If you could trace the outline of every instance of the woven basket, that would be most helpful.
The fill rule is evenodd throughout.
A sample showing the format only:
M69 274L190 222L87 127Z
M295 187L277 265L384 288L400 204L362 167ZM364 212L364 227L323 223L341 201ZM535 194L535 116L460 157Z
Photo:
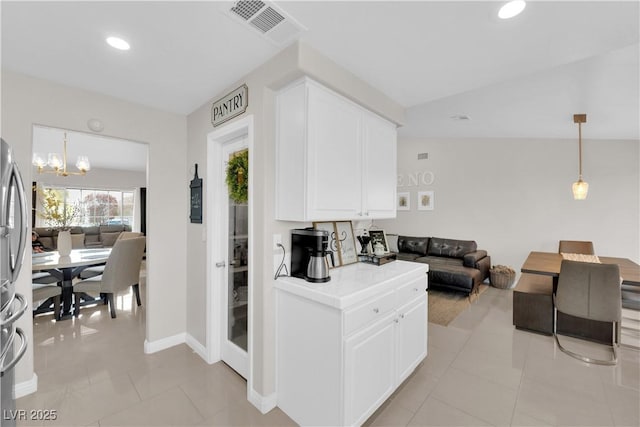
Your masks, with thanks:
M512 287L515 281L515 276L516 276L515 272L510 273L512 272L491 271L490 269L490 281L491 285L497 288L503 289L507 289Z

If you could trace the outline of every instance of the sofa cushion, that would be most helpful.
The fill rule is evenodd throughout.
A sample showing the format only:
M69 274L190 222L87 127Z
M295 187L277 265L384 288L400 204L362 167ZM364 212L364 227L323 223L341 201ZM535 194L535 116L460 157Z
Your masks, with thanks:
M396 254L397 258L396 257L397 260L408 261L418 261L419 256L421 255L416 254L403 252L400 252Z
M427 251L429 244L429 238L427 237L398 236L398 240L397 244L399 252L414 253L423 256L427 255Z
M119 232L102 232L100 233L100 237L102 244L106 247L110 247L114 246L115 242L120 234L122 233Z
M460 259L456 258L441 257L435 256L426 256L418 258L414 261L429 264L433 268L437 268L440 266L462 266L464 262Z
M465 254L476 251L477 249L477 245L475 241L470 241L436 238L434 237L430 239L428 251L428 255L449 257L462 259Z
M479 270L461 266L456 266L442 265L436 270L430 268L428 273L430 286L435 285L442 284L449 288L466 292L471 292L474 288L474 283L481 283L481 274Z
M72 248L73 249L80 249L85 247L84 242L85 236L84 232L80 234L71 234Z

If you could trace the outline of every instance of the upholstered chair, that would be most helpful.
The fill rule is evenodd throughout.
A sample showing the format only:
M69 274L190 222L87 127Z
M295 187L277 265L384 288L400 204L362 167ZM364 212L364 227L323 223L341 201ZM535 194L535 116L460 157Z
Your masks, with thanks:
M60 286L47 284L32 283L32 297L33 301L44 301L52 297L54 309L54 316L57 321L60 317L61 307L61 296L62 290ZM34 317L36 313L37 315L37 310L34 310Z
M117 293L132 287L135 295L138 306L141 305L138 285L139 281L140 269L145 247L146 238L142 237L136 237L128 239L121 239L116 242L111 252L107 261L102 275L83 280L73 285L74 300L76 301L75 312L75 316L79 316L79 304L81 293L98 294L106 294L110 309L111 317L116 318L115 304L114 297Z
M83 270L78 276L82 279L86 279L97 276L101 275L104 271L105 265L99 265L95 266L89 267ZM125 231L120 233L120 234L116 240L116 242L120 240L134 238L143 236L143 233L137 232L129 232Z
M559 253L570 253L590 255L595 255L594 247L593 242L589 241L581 241L559 240Z
M620 322L621 318L621 294L619 265L613 264L605 264L564 260L563 259L559 276L557 292L554 296L554 310L553 333L560 350L569 355L585 362L606 365L613 365L617 363L617 352ZM612 323L612 344L613 358L609 360L601 360L590 358L573 352L561 346L557 333L557 312L559 312L582 318Z

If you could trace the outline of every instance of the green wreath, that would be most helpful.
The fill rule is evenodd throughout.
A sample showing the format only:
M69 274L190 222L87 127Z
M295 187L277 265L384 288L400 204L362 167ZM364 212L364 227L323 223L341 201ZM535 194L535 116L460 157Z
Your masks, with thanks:
M246 203L248 199L248 174L249 170L248 151L246 150L235 155L229 160L226 171L226 181L230 198L238 203Z

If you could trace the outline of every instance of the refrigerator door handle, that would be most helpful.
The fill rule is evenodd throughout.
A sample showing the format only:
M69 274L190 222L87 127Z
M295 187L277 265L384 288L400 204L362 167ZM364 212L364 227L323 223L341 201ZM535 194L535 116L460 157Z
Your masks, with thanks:
M10 182L15 181L15 190L19 203L20 216L21 220L19 232L19 242L17 251L15 261L10 267L11 281L14 282L17 280L22 264L25 250L28 227L27 222L26 202L25 197L23 181L17 166L13 164Z
M12 324L26 311L27 307L27 302L24 296L18 293L15 293L15 299L19 301L21 305L19 309L14 312L9 318L4 319L0 316L0 326L8 326ZM12 307L10 306L6 309L8 310Z
M2 366L6 354L3 354L0 360L0 376L4 375L4 373L12 369L20 360L24 356L27 346L27 340L25 334L21 328L16 328L15 333L9 341L9 345L8 349L13 343L15 335L19 336L21 340L21 345L18 351L13 359L6 365Z

